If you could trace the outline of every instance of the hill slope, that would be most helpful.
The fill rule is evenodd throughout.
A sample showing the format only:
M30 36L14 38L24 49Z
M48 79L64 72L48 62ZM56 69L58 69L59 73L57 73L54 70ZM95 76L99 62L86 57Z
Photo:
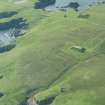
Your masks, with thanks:
M12 17L0 20L0 23L11 20L15 18L21 17L28 20L29 26L25 35L17 38L16 47L10 51L0 54L0 75L4 76L0 80L0 92L4 94L4 96L0 98L0 105L21 105L21 102L25 100L27 96L31 94L32 95L35 91L35 97L40 103L44 100L49 99L49 97L54 97L52 105L85 105L105 105L104 96L105 87L104 84L105 80L104 76L105 72L105 68L104 64L105 60L105 48L104 44L105 44L104 16L103 12L105 11L105 5L94 7L88 11L89 17L87 18L80 18L78 13L72 10L70 10L66 13L67 17L65 17L65 12L61 11L51 12L33 9L34 1L27 1L22 4L12 4L13 7L9 7L11 4L1 1L1 3L5 6L1 7L1 11L7 11L3 8L8 5L8 10L12 11L15 7L16 12L18 10L18 14ZM83 53L82 50L84 47L85 51Z

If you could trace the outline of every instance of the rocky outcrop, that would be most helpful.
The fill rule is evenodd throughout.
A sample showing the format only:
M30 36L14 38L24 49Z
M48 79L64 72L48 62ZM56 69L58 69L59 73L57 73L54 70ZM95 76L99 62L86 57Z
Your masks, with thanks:
M27 101L27 105L38 105L34 97L30 97Z

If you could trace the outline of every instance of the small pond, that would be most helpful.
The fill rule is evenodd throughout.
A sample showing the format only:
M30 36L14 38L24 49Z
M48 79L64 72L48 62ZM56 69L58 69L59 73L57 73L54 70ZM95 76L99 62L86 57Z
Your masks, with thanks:
M0 15L0 19L7 18L11 17L17 14L17 12L15 11L8 11L6 12L1 12Z
M18 19L13 19L7 22L1 23L0 24L0 53L5 52L10 50L16 46L16 37L17 37L24 34L25 33L28 26L28 24L26 20L22 18L16 18Z

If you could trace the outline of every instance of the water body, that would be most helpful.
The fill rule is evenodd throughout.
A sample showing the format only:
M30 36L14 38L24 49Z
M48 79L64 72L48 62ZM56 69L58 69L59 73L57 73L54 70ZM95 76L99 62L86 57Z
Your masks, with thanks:
M24 34L25 33L28 26L28 24L26 20L22 18L17 18L19 19L14 19L8 22L0 23L0 53L2 53L10 50L16 46L16 37L17 37Z
M90 5L94 5L101 4L105 3L105 0L56 0L56 2L52 5L47 6L46 9L49 10L54 10L62 8L66 8L64 7L68 8L67 7L69 8L70 3L78 3L79 5L78 10L87 10L85 9L89 8Z
M8 30L10 31L4 31L2 32L1 30L0 35L0 47L6 46L10 44L11 42L11 44L15 44L15 37L13 33L11 32L13 31Z
M8 18L13 16L17 14L17 12L15 11L9 11L7 12L0 12L0 19L4 18Z
M9 30L5 31L0 31L0 53L2 53L6 51L8 51L15 47L16 45L16 39L14 35L14 31L12 30Z

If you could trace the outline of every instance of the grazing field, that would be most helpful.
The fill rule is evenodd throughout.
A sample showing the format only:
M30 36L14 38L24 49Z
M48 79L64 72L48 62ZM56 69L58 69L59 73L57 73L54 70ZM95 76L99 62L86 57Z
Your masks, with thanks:
M38 9L34 9L35 0L27 0L21 3L15 3L16 0L6 2L6 0L0 0L0 12L13 11L19 12L15 15L7 18L0 19L0 24L9 21L13 19L22 18L26 19L29 25L26 33L22 37L17 37L16 42L16 47L9 51L4 53L0 53L0 105L25 105L24 102L27 97L34 96L38 102L42 105L47 105L47 100L50 105L105 105L105 99L104 101L105 93L105 49L105 15L104 13L105 9L105 5L95 6L85 12L90 15L86 18L83 16L78 16L81 14L71 9L65 12L63 11L53 11L51 12ZM46 104L41 104L45 102Z

